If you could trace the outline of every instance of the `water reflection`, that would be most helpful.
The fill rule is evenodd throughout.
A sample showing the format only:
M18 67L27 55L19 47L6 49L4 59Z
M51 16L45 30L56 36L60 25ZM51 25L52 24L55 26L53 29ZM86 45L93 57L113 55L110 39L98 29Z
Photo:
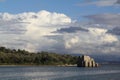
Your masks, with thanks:
M21 66L22 67L0 67L0 80L71 80L75 79L78 80L76 79L86 80L84 79L88 80L89 77L89 80L95 80L99 77L103 77L104 78L99 80L108 80L108 78L110 79L114 78L113 80L117 78L120 78L116 76L120 76L120 67L111 67L93 68L95 69L91 68L85 68L69 67L37 67L29 66L25 67ZM104 75L108 75L108 77L107 77ZM110 76L112 75L113 77Z

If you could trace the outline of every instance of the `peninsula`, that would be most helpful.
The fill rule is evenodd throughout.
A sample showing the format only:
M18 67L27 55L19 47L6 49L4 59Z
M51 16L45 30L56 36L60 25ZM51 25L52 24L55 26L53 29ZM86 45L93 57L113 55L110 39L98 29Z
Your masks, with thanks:
M77 58L77 56L73 56L68 54L60 54L52 52L47 52L43 51L39 52L29 52L25 50L19 50L21 49L15 50L17 49L11 49L4 47L0 47L0 65L41 65L39 66L46 65L52 65L56 66L61 65L66 65L64 66L72 65L76 64L78 56Z

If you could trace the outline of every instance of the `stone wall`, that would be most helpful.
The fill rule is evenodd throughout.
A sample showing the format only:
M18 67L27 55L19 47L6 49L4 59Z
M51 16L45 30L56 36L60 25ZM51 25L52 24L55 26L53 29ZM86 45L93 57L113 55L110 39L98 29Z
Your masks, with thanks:
M86 56L84 55L80 57L81 56L79 56L77 64L78 67L98 67L98 63L95 62L94 59L89 56Z

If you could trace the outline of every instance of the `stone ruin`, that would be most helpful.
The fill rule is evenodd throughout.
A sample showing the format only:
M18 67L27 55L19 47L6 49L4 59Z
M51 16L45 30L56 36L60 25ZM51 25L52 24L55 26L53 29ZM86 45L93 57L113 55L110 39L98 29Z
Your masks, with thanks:
M95 62L94 59L89 56L86 56L84 55L80 57L81 56L79 56L77 64L78 67L98 67L98 63Z

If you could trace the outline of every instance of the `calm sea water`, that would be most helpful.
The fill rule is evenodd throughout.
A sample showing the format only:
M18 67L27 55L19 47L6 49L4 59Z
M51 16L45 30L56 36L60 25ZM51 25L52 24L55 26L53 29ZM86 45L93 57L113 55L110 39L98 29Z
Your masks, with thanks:
M101 67L95 68L86 68L70 67L62 67L48 66L50 67L44 66L0 66L0 80L120 80L120 65L102 65Z

